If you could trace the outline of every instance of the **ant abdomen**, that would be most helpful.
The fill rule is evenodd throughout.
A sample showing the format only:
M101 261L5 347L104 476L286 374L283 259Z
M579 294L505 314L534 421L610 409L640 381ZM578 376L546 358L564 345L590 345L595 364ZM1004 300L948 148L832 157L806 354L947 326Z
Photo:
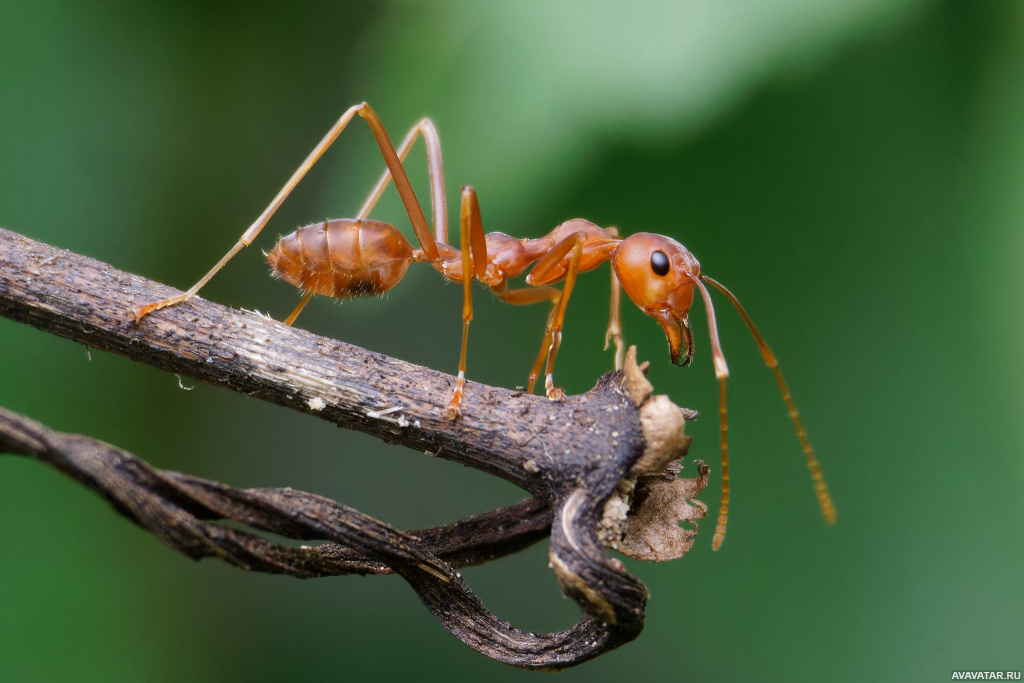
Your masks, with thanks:
M380 294L393 288L403 277L412 259L413 250L407 239L392 225L374 220L336 219L302 227L280 239L267 258L274 275L307 292L343 299Z

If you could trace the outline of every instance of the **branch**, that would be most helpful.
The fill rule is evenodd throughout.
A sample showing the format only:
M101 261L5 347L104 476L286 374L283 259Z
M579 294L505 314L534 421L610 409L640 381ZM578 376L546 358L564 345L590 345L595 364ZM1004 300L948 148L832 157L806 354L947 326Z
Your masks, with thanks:
M643 559L669 559L686 553L696 531L679 528L679 521L701 519L704 509L687 504L706 483L706 467L697 480L681 480L669 465L685 455L690 440L682 434L684 412L662 396L653 396L631 353L628 373L608 373L592 391L556 404L544 398L468 382L463 397L464 418L452 423L443 417L453 377L197 298L134 322L129 307L174 295L176 291L96 261L0 229L0 314L87 345L318 416L342 426L474 467L516 484L534 496L514 506L437 528L402 533L354 510L312 494L280 489L242 490L177 473L158 471L128 453L84 437L57 433L12 413L0 412L0 450L44 460L104 496L120 512L192 558L214 556L244 568L309 577L346 573L400 573L444 626L474 649L498 660L526 668L559 669L579 663L635 638L642 628L647 593L644 585L604 552L606 545ZM513 552L545 535L550 524L552 565L565 593L578 601L586 616L562 633L539 635L518 631L489 613L453 569ZM229 518L250 527L298 539L329 541L315 548L278 546L261 537L216 523Z

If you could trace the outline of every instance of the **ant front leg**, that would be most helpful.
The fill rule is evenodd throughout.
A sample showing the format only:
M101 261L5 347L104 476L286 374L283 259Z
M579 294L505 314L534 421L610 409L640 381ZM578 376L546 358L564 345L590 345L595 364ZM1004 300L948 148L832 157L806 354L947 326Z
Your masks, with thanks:
M613 341L615 345L614 370L620 370L624 367L625 353L625 347L622 332L620 311L621 307L621 286L614 268L611 268L611 285L609 321L605 336L604 351ZM619 234L616 227L610 227L605 229L613 238Z
M613 268L611 270L611 289L609 322L605 337L604 351L608 349L610 343L615 342L614 370L623 370L625 357L625 346L622 334L620 311L621 293L621 286Z
M552 401L562 401L565 397L564 391L553 384L553 367L555 358L560 346L565 310L579 271L579 267L587 237L586 232L577 232L566 238L552 248L535 266L528 277L528 281L543 282L545 274L552 270L571 250L572 254L566 273L565 283L555 305L550 313L540 351L529 376L528 391L532 392L541 370L547 360L545 372L545 393Z

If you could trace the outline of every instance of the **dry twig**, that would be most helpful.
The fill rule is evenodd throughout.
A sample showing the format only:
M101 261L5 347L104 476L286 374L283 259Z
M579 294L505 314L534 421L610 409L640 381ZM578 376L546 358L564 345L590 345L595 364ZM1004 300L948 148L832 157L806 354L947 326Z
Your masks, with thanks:
M443 626L476 650L501 661L525 668L561 670L636 638L642 627L647 590L604 550L609 546L643 559L672 559L688 551L695 531L679 528L679 521L703 518L703 506L686 504L706 483L706 467L696 480L678 480L669 464L684 456L690 440L682 434L684 412L663 397L654 397L632 354L631 371L606 374L592 391L560 402L469 382L464 396L465 416L454 424L442 418L453 377L196 298L135 323L128 307L173 295L171 289L98 262L0 229L0 314L50 332L176 373L267 400L494 474L525 489L532 497L509 507L436 528L401 532L350 508L314 495L286 489L238 489L178 473L159 471L126 452L82 436L61 434L8 411L0 412L0 451L29 456L47 462L103 495L120 512L192 558L214 556L243 568L308 578L345 573L397 573L407 580ZM564 592L579 603L585 614L573 628L552 635L519 631L488 612L454 568L484 562L527 545L551 533L550 559ZM325 541L315 547L279 546L256 534L221 525L223 518L295 539Z

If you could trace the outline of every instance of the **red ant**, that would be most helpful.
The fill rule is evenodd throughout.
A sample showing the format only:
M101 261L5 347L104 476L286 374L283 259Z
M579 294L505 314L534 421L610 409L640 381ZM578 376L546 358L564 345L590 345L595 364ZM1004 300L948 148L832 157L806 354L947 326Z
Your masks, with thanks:
M623 349L619 319L619 282L631 300L645 313L655 318L665 330L673 364L688 366L695 350L688 315L696 288L705 302L713 360L720 387L722 474L722 502L712 548L717 549L724 539L729 500L727 448L726 382L729 372L720 344L712 301L704 282L722 292L746 322L768 366L773 370L806 456L821 509L830 524L837 516L817 461L775 358L737 298L719 282L701 273L699 262L684 246L669 237L643 232L619 240L616 228L603 228L583 219L570 219L539 239L517 239L499 232L484 234L476 194L471 186L461 188L460 249L447 245L447 213L440 145L434 124L427 118L415 124L396 151L377 115L365 102L345 111L269 205L226 255L184 295L132 308L136 320L156 310L188 300L239 251L253 241L285 199L356 114L368 123L388 167L354 219L336 219L303 227L281 239L267 257L274 274L306 292L304 297L284 323L290 326L314 293L342 299L381 294L399 284L411 262L428 262L447 279L463 283L463 332L458 377L445 414L450 420L460 417L465 374L468 328L473 315L470 287L474 278L488 286L501 300L517 306L546 301L553 302L539 354L529 374L528 390L532 393L542 368L545 374L545 393L552 401L564 400L564 392L553 384L553 364L560 345L565 309L578 275L612 260L612 307L606 342L616 341L616 365L620 368ZM419 136L426 142L435 232L433 236L401 163ZM366 218L393 178L420 245L416 250L393 225ZM521 275L533 264L525 282L533 288L508 289L508 279ZM549 286L565 280L562 290Z

